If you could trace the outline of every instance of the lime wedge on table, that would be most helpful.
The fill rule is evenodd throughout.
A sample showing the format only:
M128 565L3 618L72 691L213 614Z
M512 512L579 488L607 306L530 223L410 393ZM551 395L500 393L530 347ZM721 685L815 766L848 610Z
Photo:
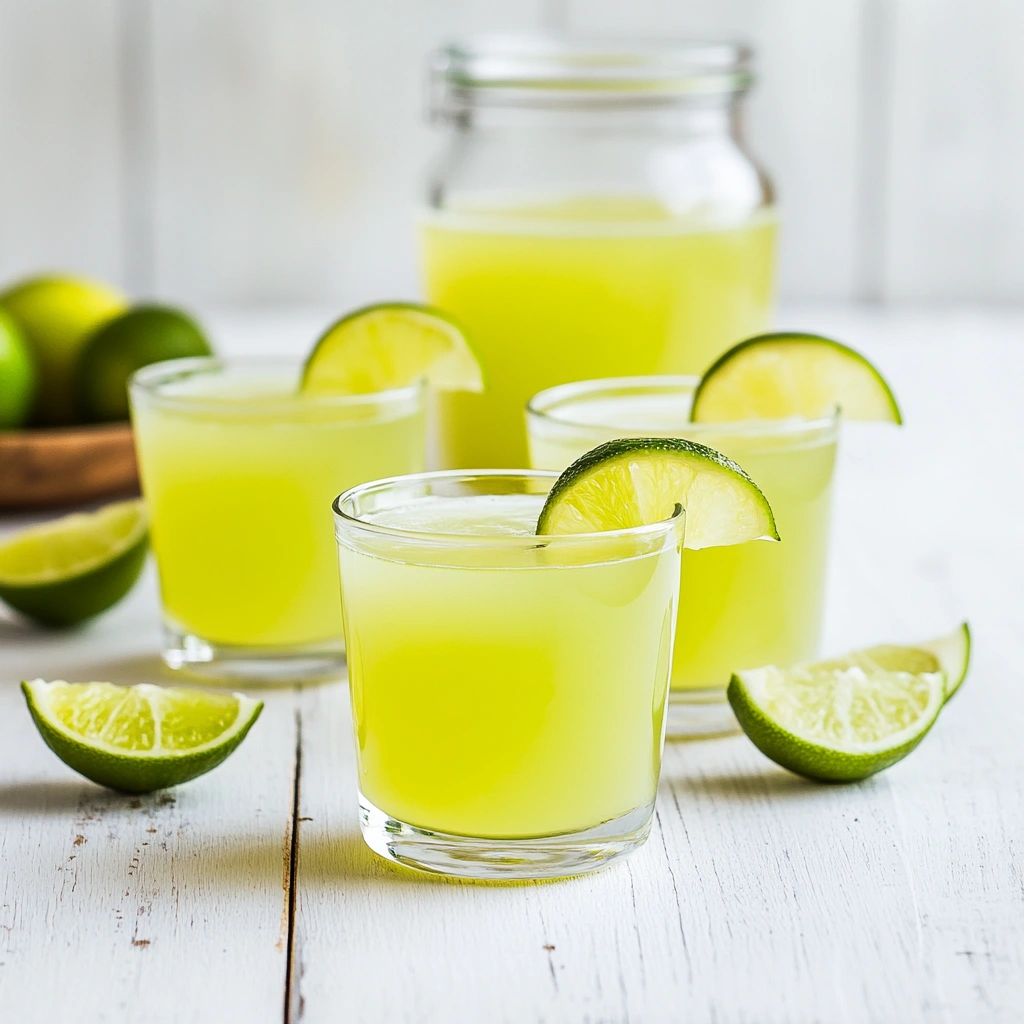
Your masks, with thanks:
M690 418L695 422L726 422L754 419L782 419L796 416L811 419L830 414L837 405L846 419L902 423L901 415L894 394L879 371L865 357L838 341L811 334L779 333L752 337L728 350L706 371L694 394Z
M40 623L55 626L73 625L100 613L119 601L134 585L144 566L148 541L146 510L141 499L108 505L96 512L69 515L48 523L25 529L0 542L0 596L7 604Z
M670 518L678 504L685 508L684 546L691 549L735 544L758 539L779 540L771 509L760 489L735 462L708 447L687 440L670 438L626 438L608 441L582 456L562 473L550 491L538 521L537 534L573 534L615 530L660 522Z
M773 666L734 672L728 688L728 699L745 733L766 756L798 774L824 781L855 781L884 769L906 756L924 738L945 702L966 675L969 652L969 630L966 623L947 636L915 647L882 645L835 658L785 669Z
M338 320L319 339L304 367L301 388L308 393L364 394L404 387L424 378L434 389L448 391L483 391L482 370L460 325L445 313L431 307L408 303L386 303L362 308Z
M126 792L147 792L183 783L215 768L242 742L264 705L241 694L215 694L193 689L173 689L144 684L127 687L104 682L74 683L38 680L21 682L30 713L45 742L68 766L98 784Z

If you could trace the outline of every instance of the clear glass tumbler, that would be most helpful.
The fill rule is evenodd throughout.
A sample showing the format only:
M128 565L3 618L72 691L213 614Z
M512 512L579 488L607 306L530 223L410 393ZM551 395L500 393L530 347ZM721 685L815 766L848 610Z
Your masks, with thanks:
M349 396L304 396L298 389L300 362L286 360L201 358L155 364L137 372L130 386L132 413L142 484L151 520L151 538L159 574L165 634L165 662L213 678L284 681L337 677L345 670L339 585L329 504L340 490L369 479L423 469L425 454L425 399L422 385L376 394Z
M743 103L752 83L752 53L734 44L670 40L577 40L497 35L474 38L445 47L435 55L432 106L435 121L446 129L444 150L430 171L419 226L423 278L428 300L456 315L469 328L489 386L484 392L439 394L441 455L447 467L522 466L527 460L520 413L529 397L541 389L586 377L663 373L702 373L728 346L768 328L773 294L776 218L772 186L743 138Z
M535 396L528 405L527 420L532 465L559 471L588 450L609 439L626 436L682 436L725 453L741 465L762 489L773 508L781 543L757 542L683 552L679 617L672 674L668 734L677 737L723 734L739 728L725 698L725 688L733 670L767 664L789 665L817 655L822 620L832 484L839 425L838 413L813 421L797 419L717 423L689 423L689 408L697 378L666 376L585 381L552 388Z
M663 751L664 721L678 592L683 515L652 526L598 534L538 537L534 525L556 474L495 471L429 473L376 482L349 490L335 501L363 837L382 856L425 871L484 879L560 877L596 869L642 845L649 832Z

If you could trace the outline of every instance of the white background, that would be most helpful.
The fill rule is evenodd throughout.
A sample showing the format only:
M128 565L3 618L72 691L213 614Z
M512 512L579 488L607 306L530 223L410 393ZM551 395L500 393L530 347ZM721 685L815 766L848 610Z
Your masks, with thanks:
M134 292L203 306L312 303L327 306L417 292L409 216L423 168L440 141L423 120L425 53L446 36L483 29L566 28L578 32L738 36L759 48L761 81L749 111L752 146L777 179L785 217L781 288L783 298L1011 302L1024 298L1024 64L1016 56L1024 27L1024 5L1007 0L338 0L0 0L0 281L49 266L90 272L123 284Z

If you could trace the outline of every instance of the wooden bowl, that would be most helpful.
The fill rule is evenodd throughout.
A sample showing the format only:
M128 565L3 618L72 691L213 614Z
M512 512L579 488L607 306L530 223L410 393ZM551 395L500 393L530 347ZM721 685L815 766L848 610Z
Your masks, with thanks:
M0 508L24 508L69 505L110 497L137 494L139 485L132 431L128 422L90 426L0 432Z

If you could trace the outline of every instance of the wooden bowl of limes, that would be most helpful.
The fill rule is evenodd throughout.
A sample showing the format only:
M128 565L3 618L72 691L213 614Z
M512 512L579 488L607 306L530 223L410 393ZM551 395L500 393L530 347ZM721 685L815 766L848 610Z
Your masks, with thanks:
M154 362L212 353L204 333L189 315L173 307L151 304L129 305L128 298L106 284L78 277L52 275L27 279L0 293L0 509L69 505L138 492L138 476L125 387L134 370Z

